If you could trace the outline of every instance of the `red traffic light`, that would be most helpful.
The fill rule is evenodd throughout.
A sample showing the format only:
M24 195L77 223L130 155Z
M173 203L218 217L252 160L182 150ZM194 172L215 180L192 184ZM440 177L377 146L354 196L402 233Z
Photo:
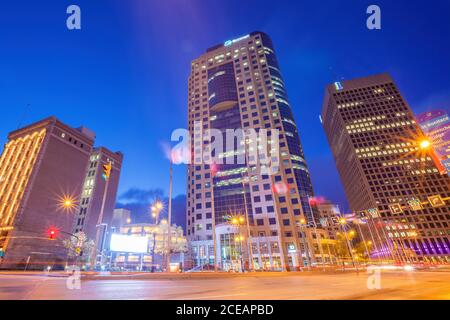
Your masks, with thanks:
M57 237L59 233L59 230L55 227L50 227L47 231L47 235L49 240L56 240Z

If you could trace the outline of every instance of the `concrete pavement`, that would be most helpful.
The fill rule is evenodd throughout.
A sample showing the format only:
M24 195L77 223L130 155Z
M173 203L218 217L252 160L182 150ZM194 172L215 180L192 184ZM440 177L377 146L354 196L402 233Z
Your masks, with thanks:
M258 273L241 275L237 274L186 274L180 275L134 274L103 276L83 275L80 289L69 290L67 286L68 278L61 274L25 273L0 273L0 299L49 299L54 300L71 299L126 299L141 300L145 299L180 300L242 300L259 299L263 300L292 299L299 300L319 299L450 299L450 272L408 271L397 272L383 271L380 275L380 289L369 290L367 283L370 275L365 272L355 273L342 273L338 272L325 274L317 273Z

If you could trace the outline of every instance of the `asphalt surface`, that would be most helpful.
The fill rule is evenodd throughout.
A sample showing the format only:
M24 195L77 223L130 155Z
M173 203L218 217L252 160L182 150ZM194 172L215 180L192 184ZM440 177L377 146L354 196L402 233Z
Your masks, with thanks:
M171 300L239 300L259 299L264 300L292 299L296 300L327 299L450 299L450 272L412 271L383 271L380 275L380 288L376 290L376 283L371 275L363 271L358 274L337 272L326 274L316 273L312 274L304 273L279 274L273 273L238 275L219 274L159 275L132 274L128 275L90 276L83 275L80 283L81 289L69 289L66 283L75 284L63 274L23 273L0 273L0 299L6 300L39 299L61 300L65 299L74 300L121 299L142 300L146 299ZM368 278L372 288L367 287Z

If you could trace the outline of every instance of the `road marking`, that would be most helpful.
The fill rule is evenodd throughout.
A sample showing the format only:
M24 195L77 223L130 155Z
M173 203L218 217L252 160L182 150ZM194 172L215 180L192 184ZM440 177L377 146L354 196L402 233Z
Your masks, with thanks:
M228 297L243 296L248 294L242 293L238 293L236 294L225 295L207 296L200 297L194 296L195 295L185 298L186 297L179 298L174 299L176 300L203 300L221 298Z

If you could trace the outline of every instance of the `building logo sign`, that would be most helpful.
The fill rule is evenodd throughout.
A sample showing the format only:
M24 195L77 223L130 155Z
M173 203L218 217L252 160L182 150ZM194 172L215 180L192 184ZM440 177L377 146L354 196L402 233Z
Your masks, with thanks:
M394 205L390 205L389 207L392 214L398 214L403 213L403 210L400 204L392 204Z
M440 195L434 195L436 196L432 196L428 197L429 203L430 201L431 206L435 208L445 206L445 202Z
M296 251L295 245L293 244L289 244L288 247L288 252L291 253L295 253Z
M334 83L336 90L336 91L340 91L344 89L344 88L341 82L336 82Z
M247 35L231 40L226 41L224 44L224 46L230 46L235 43L250 37L251 36L247 34Z
M423 208L421 202L416 198L414 198L410 200L409 199L408 204L411 210L415 211L422 210Z

